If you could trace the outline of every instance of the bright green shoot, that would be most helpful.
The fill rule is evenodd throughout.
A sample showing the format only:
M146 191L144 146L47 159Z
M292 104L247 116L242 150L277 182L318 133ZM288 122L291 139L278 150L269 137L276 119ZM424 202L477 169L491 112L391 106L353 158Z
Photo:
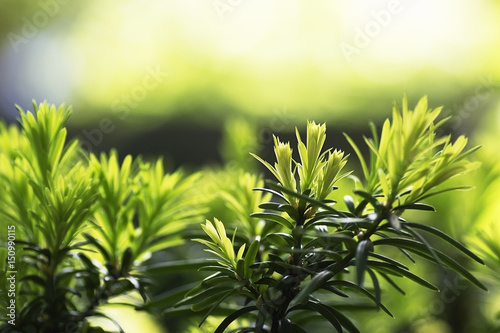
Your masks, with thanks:
M99 160L92 154L91 159L93 173L100 181L98 201L98 208L94 216L97 227L87 238L95 244L95 237L103 240L99 244L102 256L116 269L120 269L119 263L123 263L123 257L127 252L127 264L139 263L149 258L152 252L183 242L179 232L184 229L187 223L198 216L201 211L193 198L185 194L199 176L195 175L186 178L180 170L169 175L164 172L162 159L151 165L138 159L133 161L131 156L126 156L120 166L117 151L112 151L110 155L102 154ZM138 226L134 227L133 218L137 219Z
M78 149L76 140L65 147L67 130L63 127L72 110L62 106L58 108L43 103L38 106L34 104L34 113L24 111L18 107L21 117L22 136L14 129L9 130L13 137L13 143L4 145L6 154L2 154L3 163L5 167L2 174L8 186L7 190L14 205L4 207L3 211L10 221L24 225L24 230L26 241L47 246L55 254L59 249L69 246L77 239L77 235L92 212L91 205L95 195L95 182L90 178L86 176L86 167L84 161L76 161Z
M307 122L307 139L306 143L303 142L298 131L296 131L300 161L293 160L292 155L292 150L289 143L284 143L274 136L276 162L274 167L256 155L251 154L270 170L282 186L292 191L298 191L319 200L325 199L333 190L333 185L339 180L349 175L350 172L340 174L341 171L347 162L347 158L342 151L329 149L323 152L323 148L326 137L326 128L325 124L317 124L314 122ZM284 195L292 206L296 207L300 203L295 196L284 193ZM298 174L300 188L297 188L296 179L296 174Z
M225 228L222 222L214 218L214 224L207 220L205 224L201 227L210 238L210 241L202 239L194 239L194 241L200 242L208 247L207 251L212 253L219 257L222 261L219 263L230 268L236 272L238 261L242 258L246 245L245 243L240 247L237 253L235 253L233 245L234 241L227 237Z
M361 164L365 180L363 190L372 195L382 194L386 203L390 206L398 199L402 205L408 205L440 192L432 193L431 191L451 177L467 172L476 168L478 164L467 162L464 158L479 147L476 147L464 152L467 141L465 137L461 136L452 144L450 136L436 139L435 132L447 119L435 122L441 111L441 107L429 111L426 97L421 98L414 110L409 110L406 96L403 96L402 111L394 104L392 122L388 118L384 123L379 137L372 125L373 138L364 138L370 150L370 165L368 165L354 141L346 135L358 156Z

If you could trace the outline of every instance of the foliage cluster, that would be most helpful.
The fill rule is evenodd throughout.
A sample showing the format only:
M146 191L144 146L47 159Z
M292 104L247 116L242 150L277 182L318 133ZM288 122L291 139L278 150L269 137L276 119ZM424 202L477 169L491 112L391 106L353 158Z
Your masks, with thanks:
M165 174L161 160L151 164L128 156L120 163L116 152L98 157L81 151L76 140L66 144L66 131L64 124L72 111L62 106L58 108L45 103L34 106L34 113L21 111L21 128L2 125L0 132L0 185L3 195L0 204L2 231L13 225L16 232L15 247L16 251L15 266L17 270L15 299L17 317L14 326L7 323L8 316L0 330L7 331L14 329L23 332L98 332L100 329L89 327L89 317L107 316L98 307L119 296L130 295L128 304L134 307L142 303L137 295L147 298L145 290L150 281L143 273L143 263L154 252L183 240L176 233L201 212L188 193L197 175L185 177L181 171ZM1 302L5 309L11 298L3 287L7 286L6 273L9 269L2 270L2 285ZM6 263L7 250L2 247L1 260Z
M347 195L344 199L348 211L336 210L331 195L338 180L350 175L351 171L343 172L347 158L341 150L323 149L326 135L326 124L308 123L305 144L297 130L298 161L294 159L291 146L274 136L276 161L274 166L255 155L276 178L276 182L266 182L266 187L257 186L255 196L259 196L261 192L273 195L274 201L263 200L259 206L261 210L252 214L253 220L244 220L253 225L263 225L258 234L245 234L245 228L234 230L232 239L228 237L223 223L217 220L207 221L203 228L209 239L197 239L219 258L215 265L206 265L201 269L215 272L188 293L176 306L190 306L193 311L205 310L207 315L222 305L235 305L215 331L222 332L234 321L243 316L254 318L238 328L239 331L258 332L305 332L309 321L314 317L305 313L312 312L327 320L338 331L359 332L354 323L335 307L336 298L348 297L351 292L362 294L391 316L391 312L381 302L380 278L404 294L395 279L399 277L406 277L427 288L438 290L436 286L410 271L407 265L397 260L389 248L396 248L415 263L413 256L418 256L458 273L480 288L487 289L469 271L449 255L430 245L423 234L431 235L450 245L463 254L482 264L482 260L461 244L440 230L428 225L407 221L400 216L407 210L433 211L432 207L420 201L442 192L464 188L435 188L448 179L474 169L477 165L464 159L478 148L464 151L467 139L462 136L452 142L450 136L436 139L435 131L445 120L435 123L441 109L428 110L427 101L425 97L410 111L404 98L401 111L394 105L392 121L385 121L380 136L372 124L372 138L364 138L370 150L370 158L367 163L352 139L346 136L360 159L363 173L361 178L352 176L357 182L353 197ZM365 274L370 278L370 284L365 283ZM354 267L355 274L349 274Z
M223 203L232 220L214 218L205 222L199 231L193 231L192 223L208 212L199 194L199 173L187 176L180 171L165 174L162 161L147 162L127 156L121 162L116 151L98 156L81 151L77 139L67 144L64 124L71 112L63 106L34 105L34 113L21 111L21 129L14 126L0 128L0 186L4 194L0 204L3 229L15 224L18 274L16 300L18 316L15 329L24 332L54 332L65 331L98 332L103 330L90 325L92 317L107 316L101 311L104 304L120 301L140 310L161 311L165 317L201 313L200 325L220 316L214 332L304 332L313 330L317 321L329 323L336 331L359 332L357 325L342 308L342 300L357 295L392 316L391 312L382 302L382 290L386 285L405 295L397 280L405 278L432 290L439 290L436 286L411 270L405 261L416 262L416 256L435 264L444 271L454 271L481 289L487 289L464 265L463 258L483 264L481 259L458 241L434 226L407 220L401 216L408 210L433 211L433 207L422 201L438 194L467 187L441 187L447 180L477 168L477 164L465 159L478 148L466 150L467 138L436 137L436 131L446 120L437 121L441 108L429 110L425 97L411 111L404 97L401 110L394 104L392 119L385 122L380 132L371 124L372 137L364 139L369 150L369 158L365 159L355 141L346 135L360 162L361 175L346 170L348 155L339 149L325 148L326 125L308 121L305 141L296 130L297 147L295 156L290 143L274 137L275 164L254 155L275 177L275 181L264 181L259 175L236 171L236 181L215 194ZM201 281L148 298L148 288L154 275L166 275L181 270L209 272ZM209 257L152 264L148 259L157 251L182 243L187 238L191 238L208 252ZM355 181L354 193L343 198L346 210L336 209L336 185L347 176ZM4 306L11 300L2 288L0 300ZM7 262L7 250L0 249L0 260ZM6 269L0 274L2 287L6 285ZM0 331L12 331L13 327L5 322Z

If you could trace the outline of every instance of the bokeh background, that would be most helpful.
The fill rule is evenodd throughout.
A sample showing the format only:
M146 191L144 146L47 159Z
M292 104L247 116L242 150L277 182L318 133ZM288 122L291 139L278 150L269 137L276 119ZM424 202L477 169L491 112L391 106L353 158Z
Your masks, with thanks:
M386 294L386 303L397 319L372 311L352 313L365 332L499 332L500 228L498 218L500 211L500 147L500 2L493 0L392 0L354 1L168 0L77 1L73 0L0 0L0 117L7 122L16 122L15 104L30 110L32 100L71 104L74 110L68 126L71 137L79 138L86 150L96 153L116 147L121 155L163 156L170 169L182 167L192 170L211 170L206 182L231 183L229 170L239 167L255 172L264 171L248 157L248 150L272 160L272 133L293 141L294 127L304 130L307 119L328 123L328 145L351 152L341 132L346 132L362 141L362 135L367 134L369 120L379 124L390 115L393 102L399 103L405 92L412 106L422 95L428 95L431 107L444 106L443 115L451 117L442 134L469 135L471 144L484 146L474 157L484 163L478 171L456 181L477 186L473 191L447 195L432 202L438 209L437 216L420 215L474 248L488 260L485 268L472 267L489 283L490 293L483 293L453 276L434 276L442 282L445 293L435 295L410 284L406 296ZM163 321L167 327L159 330L174 332L182 327ZM358 167L352 156L349 167ZM226 180L216 176L226 174Z

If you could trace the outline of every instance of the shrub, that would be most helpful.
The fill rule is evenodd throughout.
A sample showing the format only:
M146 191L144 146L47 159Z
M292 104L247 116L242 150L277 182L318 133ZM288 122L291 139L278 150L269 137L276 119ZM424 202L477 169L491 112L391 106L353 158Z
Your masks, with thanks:
M364 138L370 152L366 161L352 138L346 136L361 163L361 175L346 170L348 156L340 150L325 147L326 125L308 121L305 142L297 131L297 158L290 144L273 137L276 162L272 164L253 154L276 179L264 182L261 176L231 169L232 184L216 194L233 217L230 221L207 220L197 233L189 230L208 208L200 196L199 173L185 175L181 170L166 174L161 159L151 162L129 156L120 160L116 151L96 156L82 150L77 140L67 143L64 125L72 110L62 107L34 104L34 113L19 110L21 127L0 125L0 185L3 195L0 205L2 230L9 230L0 250L0 258L6 265L0 276L0 301L5 308L14 306L15 317L3 316L0 332L103 332L102 328L92 326L92 318L104 317L112 321L121 332L120 324L102 311L104 305L119 302L136 309L162 312L165 316L201 314L200 324L223 317L216 325L215 333L233 329L239 332L310 332L316 321L327 322L337 331L359 332L356 325L338 302L356 293L391 316L390 310L382 303L382 286L388 285L404 294L397 281L404 277L434 291L437 287L409 269L403 261L421 257L446 270L452 270L483 290L485 286L454 257L460 255L482 264L482 260L458 241L433 226L403 219L407 210L432 211L433 207L423 202L434 195L467 187L441 187L447 180L475 169L478 165L465 159L478 148L466 150L467 138L436 137L436 131L447 119L436 122L441 108L430 110L424 97L411 111L404 97L401 111L394 105L392 121L386 120L379 134L375 126L371 124L372 138ZM194 287L190 284L149 298L151 277L156 274L164 275L186 270L208 272ZM159 251L183 243L186 238L193 238L212 257L154 263L148 259ZM348 210L336 209L336 183L347 177L354 180L353 195L342 198ZM238 150L239 162L246 160ZM236 140L225 149L238 146ZM218 173L204 172L216 178ZM449 245L445 251L440 244Z
M3 317L2 331L41 332L98 332L103 330L90 327L88 319L92 317L107 317L101 310L101 305L111 302L119 296L130 295L129 306L135 307L147 299L145 288L150 281L143 273L145 262L153 252L183 241L177 232L201 212L188 192L198 175L186 177L181 171L165 174L161 160L151 164L126 156L120 164L116 151L96 157L81 150L76 140L66 145L66 131L64 124L72 111L62 106L58 108L44 104L34 105L34 113L21 111L21 130L14 126L8 127L2 125L0 141L0 184L3 195L0 207L2 231L14 225L16 257L8 260L13 264L2 272L2 288L8 285L5 280L10 271L17 271L15 282L15 296L2 289L1 300L5 307L15 300L15 318ZM7 249L3 248L1 254L2 262L7 261Z
M413 111L409 109L404 97L401 111L394 105L392 121L386 120L379 135L372 124L372 138L364 138L370 152L369 161L365 159L352 139L346 136L360 160L362 175L357 177L344 169L348 158L341 150L323 149L326 135L326 125L308 122L306 143L297 132L298 161L294 159L291 146L274 136L274 150L276 158L274 165L255 156L272 174L276 179L256 188L253 195L248 192L247 196L259 197L260 192L273 196L274 200L263 199L259 206L261 210L253 213L251 219L242 219L246 227L235 228L216 219L206 222L202 227L208 237L194 240L203 244L217 259L202 265L201 270L214 273L188 292L176 307L206 312L201 323L212 313L222 314L224 319L214 332L223 332L233 321L239 321L235 329L239 332L306 332L310 321L320 319L328 321L336 331L359 332L354 323L335 306L337 299L348 297L352 293L361 294L390 316L391 312L381 301L381 279L403 294L396 279L404 277L432 290L439 290L436 286L411 271L390 249L394 247L414 263L414 255L436 263L440 268L453 270L481 289L487 289L470 272L448 254L438 249L427 240L427 236L432 236L479 263L484 264L480 258L451 237L433 226L405 220L402 216L408 210L434 211L432 207L421 201L443 192L465 188L445 188L437 187L447 180L476 168L478 164L469 162L465 158L477 149L464 150L468 140L462 135L453 142L449 136L436 138L435 132L447 119L435 123L441 109L428 110L426 98L422 98ZM335 182L347 176L355 180L354 196L344 196L347 211L336 210L334 198ZM257 232L249 233L252 226L260 226ZM236 197L227 202L239 202ZM232 236L226 235L228 227Z

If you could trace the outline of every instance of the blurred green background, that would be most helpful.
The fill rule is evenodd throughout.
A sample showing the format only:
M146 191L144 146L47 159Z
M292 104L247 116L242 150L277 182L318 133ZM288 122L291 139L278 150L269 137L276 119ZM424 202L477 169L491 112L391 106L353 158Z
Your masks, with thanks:
M400 103L401 96L407 92L411 106L423 95L428 95L431 107L444 106L443 115L452 116L443 132L468 135L474 145L484 146L475 157L484 163L479 171L456 182L476 185L476 190L446 195L434 202L438 209L437 215L417 216L422 220L426 219L468 244L474 244L490 264L480 272L490 284L490 293L482 293L450 276L435 278L455 285L451 292L457 293L450 303L411 284L406 297L385 293L386 303L396 316L395 320L373 311L353 315L363 327L362 332L498 332L500 253L498 246L500 202L499 132L500 128L500 2L492 0L468 1L464 0L304 1L219 0L81 1L69 0L0 0L0 116L10 123L17 118L16 104L29 109L32 100L71 104L75 110L69 124L70 136L80 138L85 149L96 152L117 148L121 155L165 156L169 168L182 166L191 170L209 169L206 189L232 183L231 170L238 166L257 173L258 167L247 155L248 150L272 160L272 133L293 141L294 128L304 129L306 119L328 123L328 145L352 152L341 134L345 131L362 142L361 134L368 134L368 120L379 124L390 115L393 101ZM358 167L352 155L349 167Z

